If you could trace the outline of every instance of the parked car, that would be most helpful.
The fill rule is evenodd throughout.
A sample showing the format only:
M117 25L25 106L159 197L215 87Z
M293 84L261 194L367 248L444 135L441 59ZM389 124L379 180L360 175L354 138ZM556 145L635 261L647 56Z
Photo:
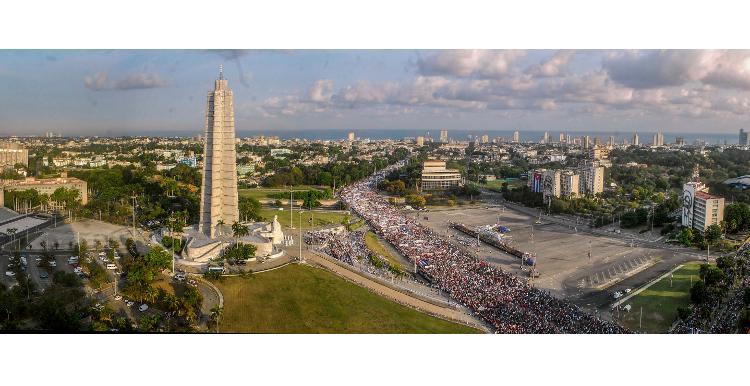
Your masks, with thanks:
M119 301L120 299L121 301L122 297L121 295L116 295L115 294L114 299Z
M128 306L129 307L134 305L134 302L129 300L126 300L125 302L126 306Z
M117 268L118 267L114 264L110 263L109 262L106 266L107 269L110 270L116 270Z
M186 278L185 274L181 273L178 273L174 275L174 279L177 281L184 281Z
M55 260L50 260L49 262L49 266L52 267L56 267L57 265Z
M147 304L141 304L140 308L139 306L139 311L142 312L146 311L149 308Z
M617 299L623 296L622 292L618 291L614 293L614 298Z
M45 271L40 271L39 276L40 279L47 279L49 276L47 272Z
M15 276L15 272L11 271L6 271L5 275L9 277L13 277Z

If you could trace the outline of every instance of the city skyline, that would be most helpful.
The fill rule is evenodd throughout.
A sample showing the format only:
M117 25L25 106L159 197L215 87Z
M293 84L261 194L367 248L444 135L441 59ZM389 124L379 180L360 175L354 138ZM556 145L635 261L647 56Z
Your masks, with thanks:
M210 86L205 80L223 62L228 77L235 82L237 131L352 130L449 130L455 132L492 130L633 132L732 133L743 127L750 108L750 51L696 50L603 51L585 50L320 50L274 51L228 50L5 50L0 52L0 129L2 135L42 134L49 131L75 135L115 135L201 131L199 113L204 90Z

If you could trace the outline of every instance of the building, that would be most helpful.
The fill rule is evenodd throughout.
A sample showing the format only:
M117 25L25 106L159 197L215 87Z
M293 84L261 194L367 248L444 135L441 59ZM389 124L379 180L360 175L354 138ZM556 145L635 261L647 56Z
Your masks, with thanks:
M423 145L424 147L424 137L422 136L417 136L416 139L416 146L422 147Z
M677 138L676 136L675 144L678 146L684 146L685 144L685 142L684 137L678 136Z
M543 136L542 143L544 143L546 144L550 142L549 132L545 131Z
M233 94L228 85L228 81L223 78L223 68L215 82L215 89L208 93L205 129L203 178L201 192L199 231L211 238L216 236L217 228L220 221L228 227L235 222L239 221L234 120L233 105Z
M604 184L604 167L600 165L598 161L586 161L579 166L579 192L591 195L603 192Z
M270 151L270 155L274 157L278 157L283 155L292 154L292 150L285 148L278 148L274 149L271 149Z
M18 163L28 166L28 150L24 148L21 144L13 142L0 142L0 168L14 167Z
M440 142L443 143L448 143L448 131L446 130L441 130L440 133Z
M192 155L194 156L185 156L177 159L177 162L188 166L193 168L197 167L197 160L196 156Z
M635 133L633 135L633 141L632 145L636 146L640 146L639 134Z
M489 136L486 134L481 136L481 143L485 144L489 143Z
M566 140L565 133L562 133L562 131L559 135L559 142L562 143L566 142Z
M609 154L609 151L606 147L602 147L596 146L588 150L588 158L589 158L593 160L602 160L607 159Z
M615 137L613 136L609 136L608 142L608 146L609 148L613 148L615 145Z
M348 135L348 141L352 142L353 141L355 140L355 133L353 132L349 132Z
M749 133L745 131L743 130L745 129L740 129L739 132L739 140L738 144L741 146L750 146L750 139L748 135Z
M664 146L664 136L662 132L658 132L653 135L652 146Z
M692 228L702 233L711 225L718 225L723 220L724 214L724 198L711 195L707 186L700 182L697 165L694 169L692 181L685 183L683 187L682 200L682 220L681 222L683 226Z
M562 172L560 179L560 195L563 197L576 197L580 195L580 178L579 174L573 171L567 170Z
M585 149L589 149L591 146L591 140L589 136L587 135L588 136L584 136L583 141L583 146Z
M543 169L533 170L528 172L528 178L527 185L532 192L539 193L543 193L543 173L547 170Z
M421 177L421 191L428 191L444 190L456 186L463 186L463 180L458 169L446 169L446 162L438 160L428 160L424 162Z
M520 141L520 135L519 131L515 131L513 132L512 141L514 143L519 143Z
M51 196L59 188L74 189L79 192L79 198L82 205L86 205L88 201L87 181L72 177L68 177L66 172L62 172L60 177L56 178L37 179L33 177L28 177L23 180L3 180L0 184L0 207L4 206L4 191L14 191L34 189L40 194L44 194ZM62 208L58 205L51 205L56 208Z
M561 194L561 171L557 170L545 170L542 174L542 179L543 183L542 190L543 196L545 200L551 197L559 198Z

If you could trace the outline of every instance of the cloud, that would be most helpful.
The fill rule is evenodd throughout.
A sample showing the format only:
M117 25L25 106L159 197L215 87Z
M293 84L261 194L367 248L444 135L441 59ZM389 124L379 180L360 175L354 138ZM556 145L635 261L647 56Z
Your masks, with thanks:
M418 59L417 66L420 74L429 76L436 75L444 75L458 77L498 78L509 74L514 63L525 56L525 52L517 50L446 50Z
M308 91L308 96L309 100L313 102L324 103L330 102L331 98L333 94L333 89L334 85L332 80L317 80L313 85Z
M603 67L614 81L633 88L651 88L681 86L690 83L695 83L722 88L750 90L750 51L742 50L658 50L656 51L634 51L610 53L603 61Z
M166 82L156 74L140 73L136 73L130 74L119 80L109 80L108 74L104 72L99 72L93 75L84 77L84 86L93 91L124 90L146 89L163 87L166 86Z
M562 50L557 52L549 58L539 64L529 67L526 71L527 74L537 77L555 77L563 75L567 72L567 66L574 53L572 50Z

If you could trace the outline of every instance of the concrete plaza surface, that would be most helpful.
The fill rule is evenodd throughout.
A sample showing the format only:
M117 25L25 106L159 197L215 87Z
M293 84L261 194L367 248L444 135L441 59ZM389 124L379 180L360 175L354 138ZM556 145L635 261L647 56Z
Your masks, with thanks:
M542 275L532 281L533 285L541 289L547 290L556 296L566 298L580 305L593 308L602 307L614 300L610 294L625 287L636 287L665 269L685 261L696 260L695 254L630 238L623 235L604 236L588 233L583 225L579 227L563 225L542 218L542 224L535 224L539 218L513 209L495 205L489 206L478 206L440 209L411 213L423 224L444 235L448 235L453 242L503 270L528 279L528 267L521 268L519 259L484 243L477 248L475 239L470 240L465 234L448 227L449 222L457 222L473 227L498 223L511 229L506 235L513 246L521 250L537 254L537 269Z

